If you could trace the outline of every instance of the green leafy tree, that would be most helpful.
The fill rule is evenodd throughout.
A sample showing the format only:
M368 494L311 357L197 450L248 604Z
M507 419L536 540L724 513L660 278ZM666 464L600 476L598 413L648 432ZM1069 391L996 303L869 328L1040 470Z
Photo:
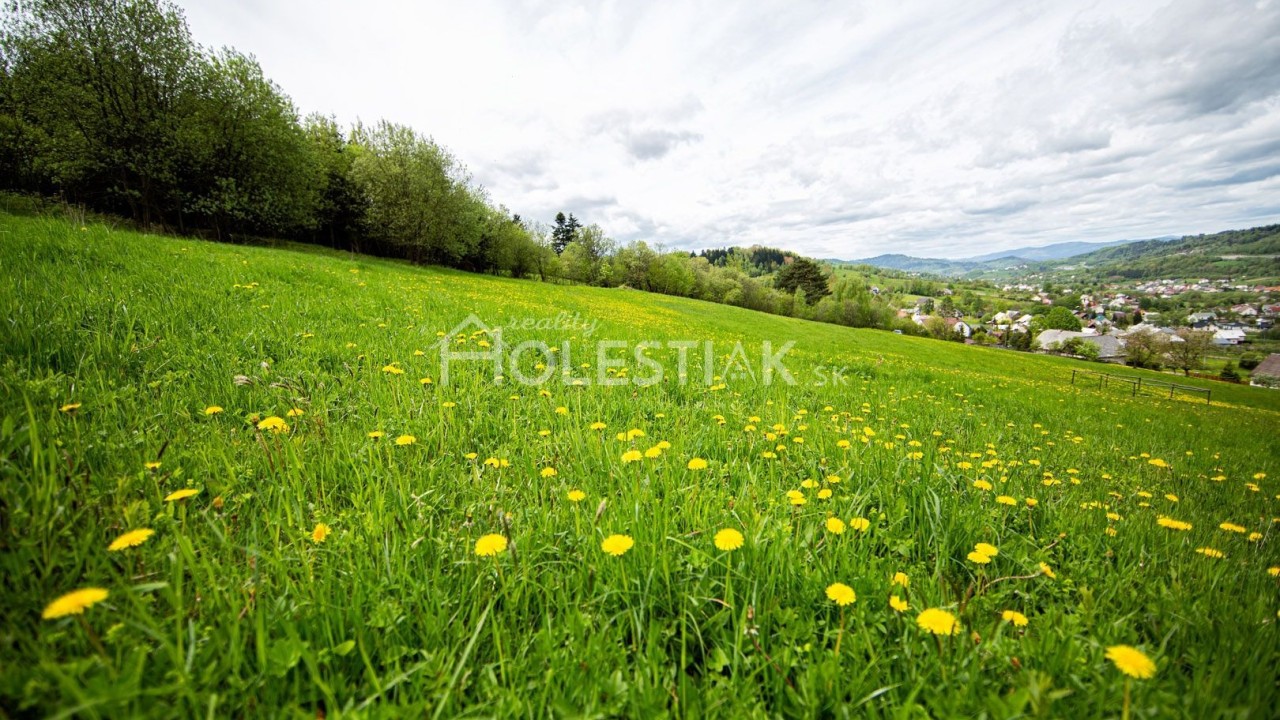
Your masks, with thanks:
M786 293L794 293L798 290L804 290L804 299L807 304L812 305L831 293L826 276L819 264L806 258L796 257L791 263L784 266L776 275L774 281L774 287Z
M181 202L177 189L179 134L186 102L186 79L196 63L196 52L184 18L174 4L144 0L17 0L7 3L1 41L9 131L29 142L27 159L67 198L110 211L121 211L144 223L160 221Z
M1081 321L1067 307L1053 306L1044 315L1038 316L1033 320L1033 330L1038 333L1043 330L1052 329L1072 331L1080 331L1082 327Z
M1212 333L1184 328L1178 330L1177 335L1181 342L1168 342L1165 352L1169 366L1182 371L1188 376L1192 370L1200 369L1203 365L1205 357L1212 346Z
M285 234L298 229L314 229L326 174L291 102L276 85L267 80L255 59L230 50L204 57L194 78L196 97L185 124L184 143L191 168L187 186L187 210L207 220L220 236L229 231L250 231L267 234Z

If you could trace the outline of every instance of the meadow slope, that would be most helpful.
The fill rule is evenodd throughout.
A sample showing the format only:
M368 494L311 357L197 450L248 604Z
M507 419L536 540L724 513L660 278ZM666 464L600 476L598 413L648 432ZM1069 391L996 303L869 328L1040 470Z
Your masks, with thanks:
M825 325L633 291L559 286L433 269L308 249L229 246L0 213L0 573L0 715L110 717L525 716L658 717L1116 717L1128 706L1135 717L1274 717L1279 703L1280 393L1212 383L1214 403L1069 384L1073 361ZM441 378L441 349L482 353L537 339L559 352L520 354L496 383L491 363L455 360ZM1129 680L1105 654L1114 645L1134 646L1156 663L1153 677ZM795 342L781 363L797 382L764 382L759 353ZM472 313L502 334L453 330ZM597 358L597 340L618 341L616 366ZM708 373L701 343L714 342Z

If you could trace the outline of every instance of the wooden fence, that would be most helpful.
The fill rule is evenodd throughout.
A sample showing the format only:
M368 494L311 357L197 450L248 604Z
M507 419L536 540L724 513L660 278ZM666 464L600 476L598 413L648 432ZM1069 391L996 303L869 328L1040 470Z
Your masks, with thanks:
M1072 369L1071 385L1090 383L1096 376L1099 390L1117 384L1130 390L1133 397L1143 394L1149 396L1163 396L1167 388L1168 399L1176 399L1176 393L1203 394L1207 405L1211 402L1211 390L1207 389L1142 378L1117 375L1088 370Z

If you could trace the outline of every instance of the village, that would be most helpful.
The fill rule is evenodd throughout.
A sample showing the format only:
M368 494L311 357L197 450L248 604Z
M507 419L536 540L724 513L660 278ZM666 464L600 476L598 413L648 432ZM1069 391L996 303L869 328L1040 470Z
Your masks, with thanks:
M1201 278L1196 280L1160 279L1131 283L1109 283L1094 287L1054 287L1052 283L1019 282L986 287L982 313L951 302L964 283L953 283L939 291L940 298L920 297L897 314L937 337L1032 352L1066 355L1105 363L1126 364L1266 387L1280 386L1280 287Z

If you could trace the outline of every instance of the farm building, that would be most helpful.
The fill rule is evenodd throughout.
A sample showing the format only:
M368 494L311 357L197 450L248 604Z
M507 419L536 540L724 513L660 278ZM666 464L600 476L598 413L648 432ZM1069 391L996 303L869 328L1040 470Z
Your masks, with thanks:
M1275 388L1280 388L1280 353L1272 353L1251 372L1251 385Z

